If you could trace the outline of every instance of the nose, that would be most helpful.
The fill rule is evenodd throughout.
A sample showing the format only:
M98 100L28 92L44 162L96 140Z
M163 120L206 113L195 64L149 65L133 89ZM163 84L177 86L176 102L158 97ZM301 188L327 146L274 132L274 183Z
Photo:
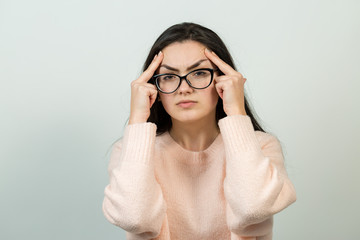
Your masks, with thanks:
M193 88L189 85L185 79L183 79L182 78L181 83L179 87L178 92L183 94L185 93L189 93L193 92Z

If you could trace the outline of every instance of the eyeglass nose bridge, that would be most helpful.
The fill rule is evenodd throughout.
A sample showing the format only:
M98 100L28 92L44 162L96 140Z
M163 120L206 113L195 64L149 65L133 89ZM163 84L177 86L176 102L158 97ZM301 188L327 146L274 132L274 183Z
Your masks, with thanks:
M190 74L187 74L183 76L178 76L179 78L179 82L178 86L175 91L180 88L181 85L183 80L185 80L189 86L189 87L194 88L191 84L189 80L188 81L187 76Z

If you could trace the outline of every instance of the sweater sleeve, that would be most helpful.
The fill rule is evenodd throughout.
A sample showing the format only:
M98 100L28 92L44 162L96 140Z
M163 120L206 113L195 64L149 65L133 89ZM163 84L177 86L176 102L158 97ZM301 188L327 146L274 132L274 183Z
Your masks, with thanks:
M227 203L226 209L227 221L230 230L235 234L242 236L261 236L269 234L272 230L273 220L273 215L296 201L296 194L295 189L288 177L284 164L284 159L280 143L277 138L269 134L262 132L257 132L260 136L261 141L257 138L257 134L254 130L250 117L246 115L234 115L225 117L219 121L220 130L223 137L226 159L226 176L224 180L224 192Z
M105 196L102 207L104 215L109 222L124 229L128 235L135 239L149 239L157 237L160 233L161 227L165 217L167 207L160 186L157 182L155 177L153 160L154 156L154 148L156 132L156 125L152 123L138 123L129 125L125 129L123 138L115 143L110 156L110 160L108 170L110 180L104 191Z

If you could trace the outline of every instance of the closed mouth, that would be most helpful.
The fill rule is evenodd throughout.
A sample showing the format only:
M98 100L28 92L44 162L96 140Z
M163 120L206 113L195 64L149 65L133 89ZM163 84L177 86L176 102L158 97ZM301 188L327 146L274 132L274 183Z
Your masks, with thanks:
M175 105L178 105L184 103L196 103L196 101L188 100L184 100L179 102Z

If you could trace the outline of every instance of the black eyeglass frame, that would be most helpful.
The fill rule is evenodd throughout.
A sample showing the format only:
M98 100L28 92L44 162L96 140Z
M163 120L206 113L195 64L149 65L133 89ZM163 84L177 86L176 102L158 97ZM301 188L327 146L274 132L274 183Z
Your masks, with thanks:
M181 84L183 79L187 82L189 86L195 89L204 89L210 86L213 80L214 76L214 72L218 71L218 69L206 68L199 68L201 69L196 69L190 72L183 76L180 76L176 74L172 73L167 73L155 75L152 78L158 90L163 93L168 94L175 93L173 92L177 91ZM209 71L211 75L211 79L209 83L206 87L199 88L192 86L190 82L187 78L188 75L192 73L201 70L207 70ZM179 83L175 90L171 92L165 92L161 90L158 83L157 78L165 75L170 75L179 77L180 79Z

